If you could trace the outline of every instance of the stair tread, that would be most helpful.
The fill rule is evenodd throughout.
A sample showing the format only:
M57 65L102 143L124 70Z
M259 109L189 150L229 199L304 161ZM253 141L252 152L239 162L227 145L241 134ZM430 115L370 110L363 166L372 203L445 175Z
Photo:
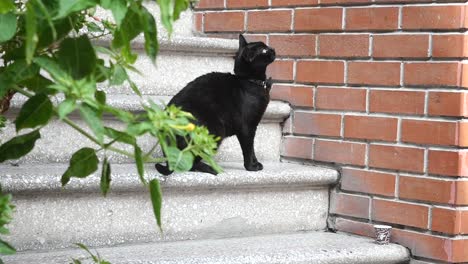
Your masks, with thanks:
M142 103L150 99L154 101L157 104L163 105L168 103L172 96L166 96L144 95L142 98L137 95L117 94L113 94L111 93L107 95L106 103L111 106L121 109L133 112L138 112L143 110ZM264 120L281 122L289 116L291 111L291 107L288 103L281 101L270 101L270 102L264 114L263 119ZM20 94L14 96L11 102L9 115L17 113L21 107L26 101L28 98ZM60 99L57 101L61 101Z
M402 246L394 244L384 245L377 245L371 239L327 232L305 232L300 233L220 239L200 240L142 244L103 248L96 249L102 257L114 264L121 263L236 263L332 263L336 264L367 263L377 263L381 264L392 263L403 263L409 260L409 251ZM83 258L87 255L81 250L66 250L51 252L27 252L5 257L6 263L62 263L69 262L71 258Z
M301 187L324 186L336 183L339 174L336 170L324 167L299 165L299 164L276 162L263 162L264 170L255 172L246 171L241 162L223 162L219 164L226 170L217 176L211 174L195 172L175 173L166 177L161 177L155 169L153 164L146 164L145 170L147 178L153 178L157 177L161 180L163 188L201 189L224 188L232 189L236 188L269 187ZM68 164L25 164L20 166L0 165L0 173L2 180L2 188L7 192L15 193L28 191L53 192L71 191L88 192L99 191L99 170L91 176L84 179L73 179L65 188L61 188L60 179ZM111 191L118 191L141 190L143 187L138 178L135 164L113 164L112 169L112 176Z

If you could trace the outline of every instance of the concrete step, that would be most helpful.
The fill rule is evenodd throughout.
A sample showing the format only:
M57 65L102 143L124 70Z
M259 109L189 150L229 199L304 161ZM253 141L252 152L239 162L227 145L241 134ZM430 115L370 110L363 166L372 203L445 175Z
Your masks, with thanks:
M112 175L111 190L107 197L102 197L99 190L99 173L84 179L73 179L64 189L60 185L60 177L66 169L66 165L24 165L18 167L2 165L0 169L0 178L2 189L6 192L13 194L16 209L13 222L9 225L12 235L5 238L20 250L43 250L72 247L74 243L83 243L90 246L111 246L119 244L196 239L204 239L234 237L291 232L307 230L325 230L328 211L329 185L336 183L338 176L337 171L328 168L275 162L266 162L262 171L256 172L246 172L240 163L222 163L225 172L215 176L209 174L188 172L161 178L164 198L162 215L164 234L158 233L148 193L139 181L134 164L112 165ZM159 177L153 166L147 166L146 171L147 178Z
M134 66L142 73L129 72L130 78L139 88L143 94L156 95L174 95L184 87L191 81L200 76L212 72L233 72L234 64L233 58L238 45L236 40L215 39L200 37L185 37L162 42L162 49L154 63L143 53L141 41L135 41L132 46L139 52L139 57ZM124 84L118 87L113 87L107 88L106 83L99 86L104 89L108 89L114 93L125 94L134 94L131 88L126 81Z
M34 149L27 155L19 160L12 162L21 164L26 163L67 163L74 152L83 147L90 146L94 146L94 144L66 124L53 120L50 124L41 130L42 137L37 141ZM284 102L272 101L269 105L264 116L263 122L259 125L255 141L256 153L260 161L279 161L280 157L281 133L280 123L290 114L290 106ZM230 137L223 142L216 157L217 161L242 161L243 159L239 143L235 137ZM142 101L138 96L132 95L121 95L111 94L108 98L108 103L119 108L135 112L141 111L142 107L141 105ZM15 95L9 112L7 116L10 120L15 120L13 118L26 99L25 97L19 95ZM3 142L16 135L14 124L9 122L2 135ZM144 151L149 151L153 146L155 142L153 138L149 137L142 137L139 143ZM110 158L113 163L125 163L134 162L129 158L119 154L110 153ZM105 121L106 125L116 128L123 129L122 124L118 121L114 119L109 119ZM148 96L144 96L144 100L151 99L156 102L168 102L170 97ZM120 148L133 152L132 147L124 144L115 144ZM88 127L83 121L76 120L81 127ZM156 156L162 156L161 152L158 148Z
M410 256L407 249L396 244L382 245L377 245L369 239L340 234L321 232L300 233L221 239L140 244L117 247L99 248L97 250L102 258L114 264L139 264L143 263L148 264L156 263L173 264L183 263L212 264L216 263L233 264L247 263L256 264L288 263L335 264L386 264L409 263ZM6 263L26 263L49 264L70 262L71 257L84 261L89 258L83 250L72 250L48 252L27 252L5 257Z

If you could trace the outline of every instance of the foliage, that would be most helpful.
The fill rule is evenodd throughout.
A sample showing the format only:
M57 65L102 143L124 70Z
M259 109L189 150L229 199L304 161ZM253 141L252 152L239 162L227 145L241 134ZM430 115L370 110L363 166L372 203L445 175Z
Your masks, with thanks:
M92 259L93 263L100 264L111 264L111 263L101 258L101 257L97 251L96 254L93 254L84 244L78 243L76 245L85 251L89 254L91 259ZM73 262L69 264L82 264L82 262L80 260L76 259L72 259Z
M149 188L157 225L161 227L161 205L162 195L159 183L154 179L148 184L144 174L144 162L167 162L173 171L186 171L190 168L195 156L200 156L217 170L222 170L213 160L217 145L216 140L205 128L193 126L193 116L172 105L164 109L153 102L143 103L144 112L137 114L106 105L107 93L114 86L123 85L126 81L138 96L142 96L135 83L129 78L128 71L139 72L133 66L138 54L132 51L131 41L143 34L145 52L154 61L158 53L157 29L155 19L141 0L30 0L26 1L2 0L0 6L0 59L3 63L0 67L0 100L13 93L19 93L28 98L14 121L17 135L0 146L0 162L19 158L30 152L41 135L41 129L56 118L65 123L96 144L79 150L72 155L68 169L64 173L61 181L64 186L73 178L84 178L96 172L101 161L101 191L106 196L111 185L111 165L106 157L109 152L115 152L135 159L137 172L142 183ZM172 32L172 24L189 5L191 0L156 0L161 10L161 20L167 31ZM155 140L155 145L149 152L143 152L136 140L143 135L151 135ZM124 124L121 130L106 126L103 121L103 115L110 115ZM77 112L93 133L89 133L68 117L73 112ZM112 15L112 21L96 17L97 8L108 10ZM187 147L182 150L176 149L176 136L183 136L187 142ZM153 158L158 143L167 155L163 158ZM131 152L116 147L114 143L123 143L135 150ZM106 46L94 40L104 37L109 40ZM58 98L62 98L58 104L51 103ZM99 161L97 153L102 153L103 159Z
M9 234L9 230L4 226L10 223L12 219L13 209L14 211L15 206L11 204L11 200L12 198L11 194L4 194L0 189L0 234L4 235L8 235ZM13 254L17 251L16 250L4 240L0 239L0 254L6 255Z

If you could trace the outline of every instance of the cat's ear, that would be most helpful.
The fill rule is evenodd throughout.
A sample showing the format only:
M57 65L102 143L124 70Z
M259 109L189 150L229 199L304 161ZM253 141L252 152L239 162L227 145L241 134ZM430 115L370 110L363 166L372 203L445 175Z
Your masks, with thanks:
M247 41L246 40L242 34L240 34L239 37L239 48L242 48L246 46L247 45Z

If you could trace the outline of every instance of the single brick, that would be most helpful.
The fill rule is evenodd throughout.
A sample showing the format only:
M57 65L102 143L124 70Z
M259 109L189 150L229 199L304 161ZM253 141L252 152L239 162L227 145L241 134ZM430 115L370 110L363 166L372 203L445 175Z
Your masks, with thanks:
M311 9L298 9L295 11L294 26L295 31L301 32L308 31L342 31L342 22L343 8L313 8Z
M398 62L348 62L348 84L364 84L375 85L392 86L396 86L400 84L400 67L402 65Z
M375 220L384 222L397 224L425 229L428 227L428 218L429 208L426 206L418 205L404 202L400 202L377 199L373 199L372 204L372 220Z
M362 116L346 115L344 119L344 138L352 138L374 140L391 141L395 142L397 138L398 122L398 118L390 118L378 117Z
M292 137L288 136L289 137L284 137L283 142L282 156L297 158L310 159L314 158L313 157L313 152L312 154L313 146L313 139L309 138Z
M342 84L344 81L344 61L315 61L299 60L297 63L296 81L303 83L319 83Z
M372 56L375 58L427 58L429 49L429 35L403 34L405 35L373 35L373 52Z
M267 67L267 76L271 76L273 79L278 80L284 80L289 81L293 80L293 69L294 61L292 60L277 60L271 64Z
M459 29L467 27L464 23L466 16L465 12L466 6L464 5L438 5L434 6L405 6L402 10L402 29L414 29L418 30L427 29Z
M468 116L468 92L436 92L430 92L428 102L428 114L435 116Z
M221 31L230 32L240 32L244 30L244 12L227 12L213 13L205 13L205 17L204 22L205 23L204 28L205 32L223 32Z
M407 247L411 251L412 255L436 260L440 260L445 262L456 263L464 262L468 261L468 255L465 250L468 244L466 239L456 239L421 233L415 231L396 229L396 228L392 230L392 239L391 241Z
M393 90L370 90L370 105L369 110L372 112L394 113L411 114L424 114L425 96L424 92L403 91Z
M369 166L372 167L390 169L405 171L418 172L423 172L424 168L424 150L419 148L394 146L382 145L371 144L369 152Z
M344 4L351 5L361 3L370 3L373 1L371 0L320 0L320 4L323 5L329 5L340 4Z
M338 217L336 219L335 225L335 229L343 232L355 234L360 236L375 237L375 230L372 224L356 221L351 220Z
M442 35L433 35L432 40L432 56L436 58L464 58L468 57L468 34L444 34Z
M261 7L267 7L268 5L268 0L226 0L227 9L228 8L244 8L248 7L252 8Z
M314 135L330 136L339 137L341 129L341 115L331 114L322 114L316 113L300 112L296 111L294 114L294 123L293 121L294 132L299 134Z
M343 168L341 177L341 189L343 190L366 193L388 196L395 196L396 179L396 175L394 174L363 170L359 169Z
M343 215L361 218L369 218L369 198L367 197L347 194L341 193L332 193L330 205L330 213Z
M340 88L318 87L316 91L316 105L317 109L337 110L360 111L366 111L366 89Z
M458 145L458 126L457 122L443 121L433 121L419 120L403 119L401 127L401 140L404 142L408 142L421 144L440 145L444 145L453 146Z
M464 234L468 234L468 211L460 209L438 208L437 207L432 209L432 223L431 230L448 234L455 235Z
M349 35L337 34L330 35L319 35L319 56L324 57L369 57L369 34L353 34Z
M452 151L436 150L430 149L428 155L428 170L430 174L442 175L447 176L455 176L468 177L468 152L465 150L456 150Z
M299 56L303 57L314 56L316 55L316 35L280 35L272 34L269 38L269 45L275 49L278 56Z
M462 86L462 81L460 77L462 73L462 64L455 62L417 62L413 63L404 63L404 84L410 86Z
M344 142L325 140L320 140L316 139L314 146L315 160L321 161L338 163L345 164L350 164L364 166L365 162L366 144L348 142Z
M275 7L288 6L313 6L318 4L319 0L271 0L271 6Z
M203 32L203 13L194 13L194 27L197 32Z
M431 179L422 177L418 177L400 176L399 183L399 198L432 202L445 204L462 205L468 205L468 181L446 180Z
M346 8L346 17L345 30L377 30L381 31L388 30L396 30L398 27L398 7L367 7L363 8Z
M271 99L287 101L293 105L296 106L313 107L313 87L309 86L297 85L290 85L274 84L272 88L270 93Z
M248 18L247 30L251 32L286 32L291 30L292 12L289 10L277 10L273 11L248 11Z
M196 8L197 9L211 9L215 8L217 9L224 8L224 1L222 0L201 0L197 3Z

